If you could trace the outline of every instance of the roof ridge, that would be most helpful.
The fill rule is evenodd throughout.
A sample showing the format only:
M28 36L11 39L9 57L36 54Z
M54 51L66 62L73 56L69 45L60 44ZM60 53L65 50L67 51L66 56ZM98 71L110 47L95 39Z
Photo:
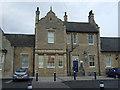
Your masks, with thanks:
M87 24L91 24L88 22L71 22L73 21L69 22L68 20L68 23L78 23L82 24L80 23Z
M34 34L14 34L6 33L3 35L36 35Z
M99 37L101 38L105 38L112 39L116 39L120 38L120 37Z

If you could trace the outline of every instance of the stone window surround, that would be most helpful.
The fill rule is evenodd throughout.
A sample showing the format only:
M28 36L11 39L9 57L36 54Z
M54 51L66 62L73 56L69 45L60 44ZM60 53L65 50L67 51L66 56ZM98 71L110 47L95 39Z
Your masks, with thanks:
M29 56L31 56L27 53L20 53L21 57L21 67L24 68L29 68L29 61L30 57ZM28 55L28 63L28 67L22 67L22 55Z
M44 66L44 55L38 55L38 68L43 68ZM40 66L39 61L39 57L42 56L42 66Z
M63 66L64 56L62 55L57 55L57 58L59 58L58 64L58 68L63 68L64 64ZM59 65L61 60L62 64L62 66ZM59 59L63 58L62 59L62 60Z
M88 34L87 37L88 45L94 45L94 34ZM92 35L93 39L93 43L89 43L89 35Z
M55 60L56 56L55 55L47 55L46 59L47 59L47 68L55 68ZM50 56L54 57L54 62L52 63L54 65L50 66L48 64L52 64L50 63L48 61L49 56L52 57Z
M77 44L77 33L72 33L72 38L74 46L75 45Z
M95 66L95 55L91 54L88 55L90 56L94 56L94 60L93 63L94 61L94 66L90 66L90 59L88 63L89 64L89 68L95 68L96 64Z
M38 54L38 56L43 56L44 59L45 60L45 62L43 62L43 68L39 68L39 66L38 66L38 69L43 69L43 68L47 68L48 69L51 68L51 69L53 68L54 69L54 68L61 68L61 69L65 67L64 57L65 58L64 54ZM55 56L55 66L54 67L48 67L48 62L47 61L48 56ZM58 56L63 56L63 66L59 66L59 61L57 61L57 63L56 63L56 59L58 58ZM45 64L46 63L46 64ZM45 65L45 66L44 66ZM57 66L56 66L57 65Z
M4 64L3 63L2 57L4 56L0 56L0 65ZM0 68L1 71L3 69L1 68ZM2 62L1 63L1 61L2 61ZM1 67L2 67L2 66L1 65Z
M110 68L111 66L111 55L105 55L105 66L106 68ZM107 66L106 63L106 57L109 56L110 58L110 66Z
M47 42L49 43L47 44L54 44L56 40L55 36L56 38L55 29L53 28L49 28L45 29L47 30L47 39L48 39L48 32L54 32L54 42L52 43ZM47 41L48 41L48 40L47 40Z

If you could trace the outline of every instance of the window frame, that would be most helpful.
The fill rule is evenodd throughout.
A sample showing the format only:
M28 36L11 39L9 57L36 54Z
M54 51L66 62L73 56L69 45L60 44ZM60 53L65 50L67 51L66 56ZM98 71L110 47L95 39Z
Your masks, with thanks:
M73 37L72 41L73 39L73 44L76 45L77 43L77 33L72 33L72 39Z
M21 55L22 61L22 66L20 67L25 68L29 68L29 54L23 54ZM28 65L27 66L23 66L23 56L27 56L28 58L27 57L28 61Z
M89 55L89 67L91 68L95 68L95 59L95 55ZM91 57L94 58L94 59L91 59ZM92 67L91 65L92 62ZM93 67L93 65L94 65L94 66Z
M64 66L64 62L63 64L64 58L64 56L62 55L58 55L58 68L63 68ZM62 61L62 66L60 66L60 61Z
M106 67L112 67L111 66L111 56L110 55L106 55L105 58L105 63ZM107 66L107 57L109 57L109 63L110 61L109 66Z
M87 38L88 36L88 45L94 45L94 35L90 34L88 34ZM90 38L92 35L92 39ZM92 44L91 42L92 40Z
M38 68L44 68L44 55L38 55ZM40 60L41 58L39 57L43 57L42 58L41 62L42 60L42 64L40 64Z
M55 43L55 32L53 31L48 31L48 44L51 44ZM54 35L50 36L50 34L51 33Z
M55 55L48 55L47 58L47 68L55 68ZM48 60L49 57L54 57L54 60L53 61L49 62L49 58ZM54 61L54 64L53 62ZM51 64L51 62L52 62L52 63Z
M4 69L3 68L3 58L2 57L4 56L0 56L0 63L1 67L0 70Z

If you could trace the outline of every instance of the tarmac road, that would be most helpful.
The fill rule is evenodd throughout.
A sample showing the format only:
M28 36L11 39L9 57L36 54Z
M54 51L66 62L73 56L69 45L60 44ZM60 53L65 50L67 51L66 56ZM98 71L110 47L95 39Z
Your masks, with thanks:
M77 81L73 80L72 81L56 82L36 82L34 79L33 82L31 78L29 81L23 80L18 81L14 82L10 79L6 80L8 79L5 80L2 80L2 87L3 89L1 90L14 90L12 89L16 90L20 89L18 90L27 90L27 86L29 82L32 82L33 90L43 90L41 89L45 90L43 89L47 90L45 89L49 90L49 88L53 90L59 89L61 90L65 89L66 90L100 90L99 84L100 86L100 80L75 80ZM106 90L120 90L120 80L118 79L114 80L101 80L104 81L105 89Z

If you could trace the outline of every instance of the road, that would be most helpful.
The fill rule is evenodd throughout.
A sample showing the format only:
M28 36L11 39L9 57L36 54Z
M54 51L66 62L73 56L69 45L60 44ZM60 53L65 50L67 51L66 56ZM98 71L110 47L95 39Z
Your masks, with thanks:
M2 80L2 86L3 90L10 90L8 89L15 90L19 89L22 90L27 90L27 86L29 82L30 82L32 81L32 86L33 86L33 90L37 90L36 89L40 90L44 89L42 90L46 89L44 90L51 88L53 90L55 90L59 88L59 89L64 90L62 89L68 90L66 89L71 90L81 90L79 89L84 90L100 90L99 87L100 80L79 80L73 81L57 82L38 82L34 81L33 82L32 79L29 81L27 81L23 80L14 82L13 81L9 79L10 80ZM104 81L105 89L106 90L120 90L120 82L117 78L116 80L102 80Z

